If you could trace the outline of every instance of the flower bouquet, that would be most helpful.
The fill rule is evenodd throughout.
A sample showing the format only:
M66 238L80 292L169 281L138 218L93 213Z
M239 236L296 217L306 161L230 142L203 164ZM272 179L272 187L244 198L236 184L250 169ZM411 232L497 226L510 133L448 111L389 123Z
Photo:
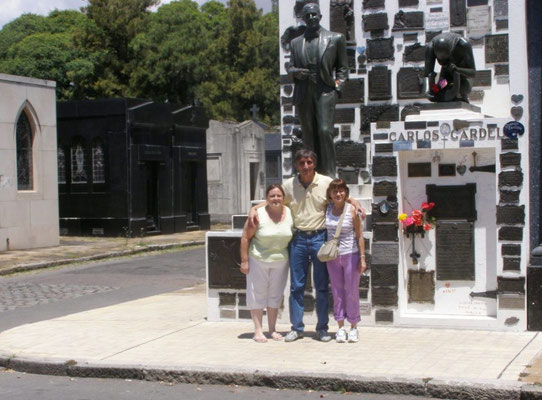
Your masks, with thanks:
M426 202L422 202L420 209L416 209L412 211L410 215L403 213L399 215L398 220L403 224L405 233L420 233L423 235L424 232L433 229L434 225L434 218L427 215L427 212L433 209L436 203L432 202L428 203Z

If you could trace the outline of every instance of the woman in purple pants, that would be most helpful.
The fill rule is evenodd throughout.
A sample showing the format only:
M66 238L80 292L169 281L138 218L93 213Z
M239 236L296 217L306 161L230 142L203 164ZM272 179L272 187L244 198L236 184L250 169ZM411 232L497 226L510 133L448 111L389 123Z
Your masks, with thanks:
M339 343L360 341L357 326L360 320L359 289L360 276L366 269L364 242L362 231L361 219L355 213L355 209L347 202L349 190L344 180L335 178L330 184L327 190L327 196L329 204L326 211L326 224L328 240L334 236L341 215L345 206L346 209L339 238L339 255L336 259L327 262L327 267L331 284L334 304L334 317L338 324L339 328L336 334L336 341ZM345 319L352 325L347 334L344 324Z

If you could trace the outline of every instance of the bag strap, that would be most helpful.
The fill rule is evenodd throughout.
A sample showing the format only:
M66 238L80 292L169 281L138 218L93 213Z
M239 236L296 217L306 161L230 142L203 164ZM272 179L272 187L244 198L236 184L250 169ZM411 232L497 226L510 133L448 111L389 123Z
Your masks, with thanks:
M349 204L345 203L342 214L341 215L339 219L336 231L334 236L333 239L338 239L340 235L342 227L342 224Z

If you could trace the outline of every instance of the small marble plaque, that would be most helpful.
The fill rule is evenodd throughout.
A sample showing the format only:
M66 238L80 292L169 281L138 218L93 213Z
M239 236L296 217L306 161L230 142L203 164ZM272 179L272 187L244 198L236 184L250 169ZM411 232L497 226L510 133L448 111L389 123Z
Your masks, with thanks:
M425 53L426 47L418 43L415 44L410 46L405 46L403 56L403 62L425 62Z
M469 7L467 11L467 36L479 36L481 37L491 32L491 15L489 6L479 6L475 7Z
M373 166L372 173L373 177L384 176L397 176L397 162L396 157L374 156L373 159Z
M376 223L373 227L373 242L379 242L398 241L398 228L396 224L390 225L378 224L377 226Z
M337 163L337 166L342 167L359 167L364 168L367 164L366 159L367 149L365 143L360 143L348 140L350 141L339 141L335 143Z
M508 0L493 0L494 12L494 18L496 19L508 17Z
M354 123L355 121L355 109L353 108L339 108L341 109L336 109L335 116L335 123L339 124Z
M450 17L448 11L444 10L440 8L431 8L429 12L425 14L425 29L431 31L435 31L448 30L450 25Z
M434 303L435 291L434 271L412 270L408 270L408 303Z
M383 180L385 181L379 181L374 183L373 186L373 196L396 196L397 194L397 186L396 182Z
M384 8L385 6L385 0L363 0L363 8L364 10L369 9L373 9Z
M363 29L365 32L380 31L384 30L389 29L388 18L387 13L378 13L374 14L362 15L363 25Z
M338 104L363 103L364 101L364 78L355 78L346 80L342 89L342 93L337 102Z
M405 12L401 10L395 15L394 20L394 25L392 29L393 31L412 30L419 30L424 29L424 12L421 11Z
M401 68L397 74L397 95L398 99L402 99L423 98L425 95L425 87L424 85L425 81L423 77L424 70L420 68Z
M491 70L479 70L481 71L476 71L476 73L475 77L471 79L471 83L473 87L491 87L492 83L492 81Z

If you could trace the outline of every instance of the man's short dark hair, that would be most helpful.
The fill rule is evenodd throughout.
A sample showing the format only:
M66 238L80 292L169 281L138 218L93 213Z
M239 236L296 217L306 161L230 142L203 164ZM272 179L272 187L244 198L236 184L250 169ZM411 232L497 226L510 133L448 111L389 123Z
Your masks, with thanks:
M316 166L317 164L317 156L315 152L309 149L300 149L295 153L294 160L294 165L302 158L311 158Z

